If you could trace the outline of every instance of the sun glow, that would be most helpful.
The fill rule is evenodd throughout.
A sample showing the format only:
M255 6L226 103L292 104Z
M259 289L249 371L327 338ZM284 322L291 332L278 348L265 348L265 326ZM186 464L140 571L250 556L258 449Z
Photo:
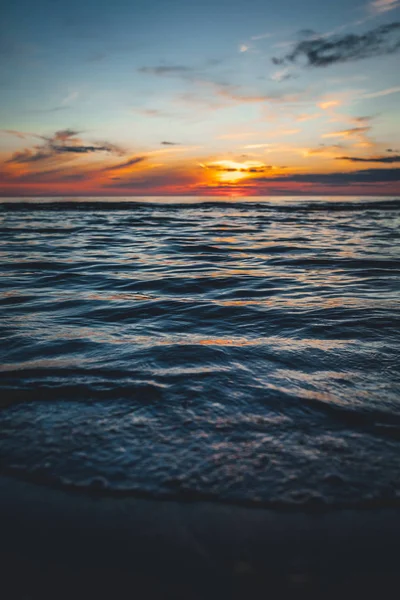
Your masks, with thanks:
M214 171L214 175L213 179L217 182L234 184L248 178L253 174L262 173L268 168L264 163L257 161L249 161L239 162L231 160L219 160L202 166L210 170Z

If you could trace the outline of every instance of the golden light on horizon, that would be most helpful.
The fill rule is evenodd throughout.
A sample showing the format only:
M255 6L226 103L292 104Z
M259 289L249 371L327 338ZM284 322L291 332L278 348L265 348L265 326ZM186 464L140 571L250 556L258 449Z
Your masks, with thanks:
M200 165L204 168L214 171L213 176L215 182L234 184L243 180L244 179L251 177L252 174L264 172L267 168L265 164L259 161L248 161L240 162L226 159Z

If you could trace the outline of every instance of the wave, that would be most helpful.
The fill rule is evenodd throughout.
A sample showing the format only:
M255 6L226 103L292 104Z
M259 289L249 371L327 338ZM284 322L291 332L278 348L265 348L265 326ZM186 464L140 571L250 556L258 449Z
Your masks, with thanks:
M111 211L134 211L156 207L159 210L168 212L172 209L192 209L196 206L210 209L217 208L222 209L227 208L269 210L285 212L310 212L327 211L331 212L376 210L391 211L398 211L400 207L400 198L394 198L360 198L326 200L321 198L310 201L300 197L289 201L285 198L283 202L278 199L273 201L267 198L262 200L254 198L245 199L209 199L205 197L196 197L183 201L177 197L158 200L150 198L127 199L122 201L117 198L110 198L104 199L100 197L96 199L77 198L71 199L42 199L38 198L26 199L0 199L0 212L41 210L52 211Z
M398 369L400 348L398 199L249 199L245 201L184 200L175 198L168 202L95 201L23 203L0 204L0 308L0 362L0 471L52 486L64 486L87 493L127 494L291 508L397 505L399 500L400 374Z

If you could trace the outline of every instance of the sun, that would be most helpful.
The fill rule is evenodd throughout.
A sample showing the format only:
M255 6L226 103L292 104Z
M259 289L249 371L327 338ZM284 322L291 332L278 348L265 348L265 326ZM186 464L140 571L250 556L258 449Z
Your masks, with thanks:
M257 161L249 161L239 162L231 160L218 160L203 166L208 169L213 171L213 178L216 183L221 183L234 184L248 178L257 173L263 172L267 167L264 163Z

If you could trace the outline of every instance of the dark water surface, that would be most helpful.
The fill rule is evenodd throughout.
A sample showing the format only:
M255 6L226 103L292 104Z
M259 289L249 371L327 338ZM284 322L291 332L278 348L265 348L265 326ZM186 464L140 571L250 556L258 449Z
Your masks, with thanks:
M294 200L187 203L122 202L0 205L1 406L0 417L0 472L56 485L179 498L205 498L280 506L302 505L357 506L400 504L399 478L400 402L400 200Z

